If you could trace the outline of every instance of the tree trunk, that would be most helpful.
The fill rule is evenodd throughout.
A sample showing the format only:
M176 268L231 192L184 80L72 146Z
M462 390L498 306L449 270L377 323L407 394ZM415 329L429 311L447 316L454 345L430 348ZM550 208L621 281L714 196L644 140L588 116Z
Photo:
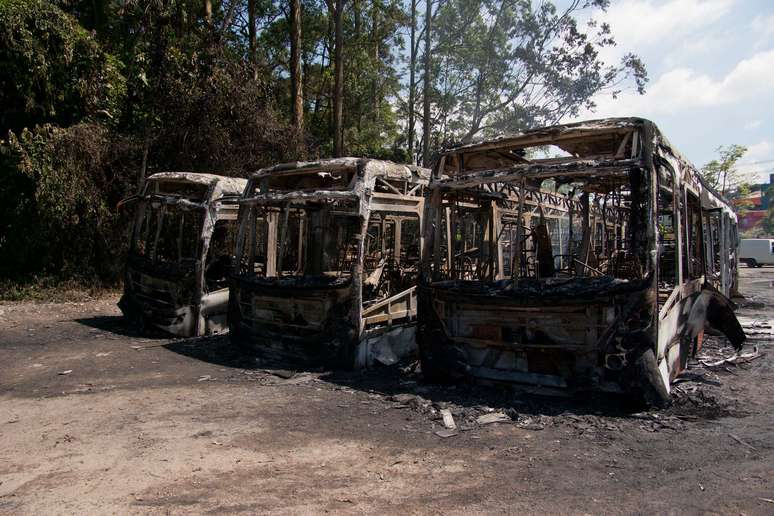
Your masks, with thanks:
M474 111L474 115L472 118L471 127L464 136L460 139L461 143L471 143L476 134L481 130L481 121L480 116L478 112L478 106Z
M415 162L414 151L414 142L415 116L414 109L416 90L416 80L415 76L416 64L416 28L417 0L411 0L411 36L410 59L409 84L408 117L407 139L408 153L413 164Z
M431 30L432 4L431 0L426 0L425 31L424 81L423 94L423 156L422 163L426 168L430 163L430 139L431 131L430 108L431 72Z
M212 5L212 0L204 0L204 15L206 23L210 26L212 26L212 14L213 10Z
M355 39L359 40L361 33L361 17L360 0L353 0L353 9L354 25Z
M313 117L316 121L319 112L321 101L321 97L325 95L328 89L327 74L324 79L320 81L319 86L316 92L313 111ZM330 60L327 41L324 38L322 46L322 52L320 62L320 69L321 73L325 70L330 63L326 66L326 58ZM329 27L328 33L329 35L331 31ZM330 20L329 25L330 27Z
M342 157L344 152L343 137L343 100L344 94L343 53L343 14L344 0L335 0L334 19L335 43L335 74L334 97L334 157Z
M723 176L722 186L721 195L724 196L726 195L726 188L727 176L727 172L722 172Z
M249 51L248 60L253 70L253 79L257 80L257 64L256 31L256 21L255 4L256 0L248 0L247 8L248 10L248 33Z
M147 161L149 150L150 143L146 132L140 171L138 179L137 190L138 194L141 194L142 192L146 177L147 167Z
M303 129L304 118L303 105L303 91L302 74L300 53L301 49L301 4L300 0L291 0L290 20L291 42L290 70L291 76L292 102L293 123L299 136Z
M96 31L97 33L101 33L106 20L105 9L105 0L92 0L92 10L91 15L92 29Z
M372 33L373 57L376 71L373 75L371 86L372 113L378 123L379 117L379 105L378 84L379 76L381 71L380 52L379 15L378 4L374 1L372 11Z

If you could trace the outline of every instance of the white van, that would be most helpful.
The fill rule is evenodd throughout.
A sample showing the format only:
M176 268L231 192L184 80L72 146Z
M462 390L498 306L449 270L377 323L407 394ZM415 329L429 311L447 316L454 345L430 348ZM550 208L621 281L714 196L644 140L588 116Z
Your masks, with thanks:
M739 252L739 261L746 264L749 267L761 267L764 265L774 265L774 239L767 239L742 239L740 243Z

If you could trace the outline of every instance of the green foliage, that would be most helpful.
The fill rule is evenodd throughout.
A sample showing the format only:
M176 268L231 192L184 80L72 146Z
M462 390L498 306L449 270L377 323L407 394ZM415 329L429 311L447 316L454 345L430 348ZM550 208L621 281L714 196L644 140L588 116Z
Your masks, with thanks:
M407 17L397 0L374 0L370 3L359 2L353 6L352 18L350 18L352 37L348 38L345 59L345 142L348 154L378 157L394 156L394 151L390 148L400 137L397 113L389 100L398 93L400 86L397 72L398 54L404 44L399 30L407 24Z
M49 125L22 131L18 137L12 134L4 152L6 160L14 160L16 167L2 167L0 207L6 226L0 241L0 275L41 273L72 277L114 279L120 267L117 260L123 247L120 217L114 210L115 203L128 186L120 181L121 171L128 161L121 143L113 141L109 130L105 125L83 123L64 129Z
M37 276L90 283L96 280L110 283L120 278L129 214L116 212L115 204L135 190L144 152L147 148L147 174L162 170L188 170L244 175L264 165L297 157L294 136L276 104L269 81L255 80L253 66L246 62L238 35L228 30L218 33L200 20L198 3L184 0L171 2L135 1L117 3L64 1L60 4L95 29L96 38L52 2L0 0L0 34L3 60L12 64L10 74L3 75L2 108L14 119L4 127L9 140L0 142L0 278L27 279ZM224 23L227 14L218 10L213 23ZM15 112L6 106L24 106ZM115 58L104 49L115 51Z
M605 9L606 1L571 2L566 9L560 10L551 2L534 3L529 0L450 0L442 3L438 11L435 34L434 68L435 88L433 94L437 119L437 140L469 140L481 132L489 136L557 122L564 117L577 115L581 107L594 108L592 96L607 91L614 95L621 82L630 77L641 94L648 76L643 65L635 55L629 54L618 64L605 63L600 56L600 49L615 45L610 26L590 20L585 27L580 27L575 17L582 10Z
M751 189L749 184L744 182L739 184L733 197L736 199L735 203L737 212L740 216L744 215L755 206L747 199L751 194Z
M126 93L121 61L109 53L71 16L52 3L41 0L0 0L0 60L5 65L0 80L0 130L5 140L0 140L0 277L13 278L18 281L37 273L61 277L113 280L119 267L121 225L109 206L125 189L105 168L115 149L116 136L111 132L122 115ZM122 167L132 162L122 156Z
M243 176L265 165L299 158L331 155L333 135L333 3L326 0L302 0L302 59L305 130L300 136L291 125L288 6L279 0L212 0L212 19L205 19L202 0L0 0L0 209L0 291L9 291L8 280L31 279L34 291L46 291L51 281L73 279L90 284L115 281L119 276L129 217L114 210L117 202L135 190L143 162L146 174L164 170L189 170ZM440 3L431 33L433 63L431 92L415 91L413 107L408 105L405 37L409 25L408 0L346 0L343 15L344 67L343 132L346 153L408 162L405 120L420 107L424 92L432 102L433 151L445 141L513 130L574 114L601 90L613 93L623 79L632 78L640 91L647 77L641 62L632 54L614 66L600 61L599 49L614 44L607 25L578 26L576 13L607 8L607 0L571 1L569 10L560 12L548 1L535 6L528 0L448 0ZM249 45L248 4L255 9L257 45ZM416 83L422 85L422 70L417 66ZM423 35L421 13L415 31Z
M719 158L711 161L702 168L701 172L705 180L716 190L725 195L730 189L739 185L741 179L736 164L744 155L747 151L746 147L735 144L727 146L720 146L717 150Z
M22 279L8 280L0 279L0 301L68 302L81 302L102 297L109 294L119 294L117 287L107 285L95 278L62 279L61 275L52 275L48 276L34 276Z
M344 111L345 150L347 154L368 157L405 156L405 151L397 150L399 141L402 137L399 117L392 101L399 95L401 87L399 74L403 48L402 29L407 25L407 16L398 0L347 1L344 16L344 82L345 86ZM333 41L331 16L325 2L304 1L302 54L306 113L306 126L313 152L325 155L332 154L332 103L331 96L334 82L332 63ZM290 92L289 73L289 32L287 18L275 11L267 16L271 21L260 35L258 44L262 62L271 64L271 78L284 113L289 116Z
M120 116L120 106L126 91L120 61L104 51L85 29L72 17L51 3L43 0L0 0L0 60L3 64L3 72L0 76L0 128L3 138L9 130L16 130L46 122L68 125L87 117L101 117L105 119L114 119Z
M251 69L242 62L211 55L206 61L199 55L188 56L181 50L168 51L163 61L165 73L164 81L154 91L153 101L147 104L153 112L153 122L150 130L152 170L185 170L201 172L214 172L230 175L245 175L263 166L300 157L296 153L295 135L283 113L276 108L264 83L253 79Z

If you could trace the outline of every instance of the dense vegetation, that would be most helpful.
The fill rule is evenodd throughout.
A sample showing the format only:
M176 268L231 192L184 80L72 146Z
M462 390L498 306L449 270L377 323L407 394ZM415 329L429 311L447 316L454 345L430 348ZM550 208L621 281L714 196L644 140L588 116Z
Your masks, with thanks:
M133 192L145 176L159 170L192 170L242 176L272 162L316 156L360 155L427 163L442 144L558 121L592 105L592 96L603 91L614 95L624 81L641 91L647 78L639 58L629 53L620 63L603 63L598 50L614 44L609 26L592 22L594 13L607 7L608 0L568 0L561 11L549 1L511 0L288 0L0 0L0 199L0 286L41 276L112 283L119 277L127 217L115 209L119 200Z

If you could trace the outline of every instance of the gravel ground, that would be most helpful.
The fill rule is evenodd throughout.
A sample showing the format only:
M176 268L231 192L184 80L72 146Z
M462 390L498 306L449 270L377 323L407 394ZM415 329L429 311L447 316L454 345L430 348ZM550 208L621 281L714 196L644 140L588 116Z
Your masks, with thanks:
M734 354L723 338L708 338L701 355L676 385L673 406L661 412L639 412L620 399L602 396L562 399L481 387L442 388L423 384L413 364L358 373L297 372L265 369L230 346L227 337L186 340L141 338L125 326L112 297L81 303L42 304L22 303L0 304L0 514L271 512L282 513L643 513L774 513L774 353L762 327L774 319L774 268L742 269L742 291L748 298L738 313L754 336L736 362L717 363ZM443 415L453 418L456 430L445 429Z

